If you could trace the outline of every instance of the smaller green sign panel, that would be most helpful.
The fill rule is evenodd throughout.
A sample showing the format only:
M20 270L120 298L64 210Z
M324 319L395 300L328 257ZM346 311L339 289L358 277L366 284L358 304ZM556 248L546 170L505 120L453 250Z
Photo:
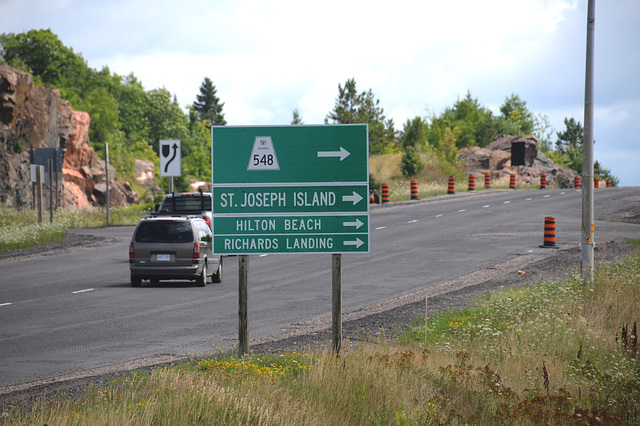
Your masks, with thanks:
M297 215L291 216L260 216L238 217L215 217L213 226L216 234L225 236L234 235L252 235L259 234L264 235L287 234L339 234L368 233L369 227L369 217L365 214L359 215L321 216L316 215L304 216Z
M213 215L226 214L246 214L255 213L262 214L285 213L331 213L368 212L368 185L325 186L271 186L249 187L213 187Z
M256 254L279 253L337 253L360 252L369 252L369 234L342 234L328 235L306 234L268 235L215 235L214 237L214 252L221 254Z

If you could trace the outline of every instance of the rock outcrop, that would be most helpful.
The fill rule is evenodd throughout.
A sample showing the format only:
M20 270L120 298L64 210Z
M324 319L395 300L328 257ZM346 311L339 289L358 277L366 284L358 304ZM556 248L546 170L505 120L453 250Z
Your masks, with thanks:
M462 163L468 173L479 175L490 173L493 179L508 179L509 175L515 173L519 175L521 180L529 184L535 185L539 184L541 174L545 174L547 178L547 185L563 188L573 188L574 177L578 175L574 170L554 164L545 154L537 150L537 139L534 135L520 136L499 135L484 148L476 147L464 148L460 150L458 158ZM511 162L511 142L525 142L525 165L512 167Z
M106 186L105 161L99 158L89 143L90 115L85 112L74 111L67 101L61 99L59 91L33 85L32 75L0 64L0 204L21 208L33 206L33 191L30 176L30 150L36 148L57 148L63 152L61 166L59 170L60 185L53 185L57 190L53 202L62 207L76 207L83 208L93 205L100 206L106 203ZM128 184L115 179L115 169L109 168L109 187L111 206L119 206L138 202L137 196ZM48 195L48 187L44 190Z

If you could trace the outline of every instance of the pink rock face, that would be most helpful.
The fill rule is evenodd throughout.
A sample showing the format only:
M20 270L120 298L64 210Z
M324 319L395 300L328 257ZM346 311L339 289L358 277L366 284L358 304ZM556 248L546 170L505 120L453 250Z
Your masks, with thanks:
M97 156L95 150L89 145L89 130L91 119L88 113L73 110L67 101L61 99L59 91L32 85L32 75L4 65L0 65L0 204L6 204L21 208L32 206L33 198L29 167L29 150L33 148L57 148L63 150L62 183L58 188L61 207L87 208L91 205L103 205L107 198L99 188L106 188L105 175L105 162ZM116 180L115 168L109 167L109 181L111 205L118 206L138 202L137 196L127 184Z

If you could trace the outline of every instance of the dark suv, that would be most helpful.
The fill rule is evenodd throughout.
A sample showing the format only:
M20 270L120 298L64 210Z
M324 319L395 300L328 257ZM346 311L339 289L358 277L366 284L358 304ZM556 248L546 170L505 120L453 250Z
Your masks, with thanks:
M132 286L139 287L143 279L148 279L153 282L170 279L182 279L195 280L198 286L205 286L210 275L214 284L222 281L222 258L213 254L213 235L210 227L203 219L191 217L158 217L142 219L138 224L134 232L129 250L129 262Z

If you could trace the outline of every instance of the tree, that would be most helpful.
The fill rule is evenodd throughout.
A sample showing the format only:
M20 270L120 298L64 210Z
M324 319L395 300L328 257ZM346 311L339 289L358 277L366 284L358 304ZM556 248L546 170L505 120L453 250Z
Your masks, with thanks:
M534 134L538 141L537 146L538 150L539 150L546 154L552 149L553 145L551 138L555 131L547 115L537 114L534 120Z
M414 146L407 146L404 151L402 158L401 167L402 174L407 177L414 176L424 169L425 163L421 159L417 151Z
M428 136L428 124L426 120L421 117L417 116L415 118L406 122L403 130L400 134L400 139L402 147L406 150L407 147L412 147L419 151L422 151L426 149L428 145L427 134Z
M82 57L74 53L72 49L66 47L50 29L44 30L31 30L26 33L15 34L11 33L3 33L0 38L2 57L9 65L29 72L42 79L45 84L54 85L61 82L65 77L68 79L86 71L88 67Z
M558 139L556 142L556 148L560 153L564 153L571 148L575 149L582 146L582 143L584 134L584 130L580 122L575 120L574 118L568 118L564 117L564 123L566 127L564 131L560 132L556 132Z
M507 97L500 109L502 116L507 122L515 126L515 132L518 134L522 134L526 135L531 134L534 130L534 121L532 112L526 107L526 102L520 99L519 95L512 93L511 96Z
M201 122L207 121L211 125L225 125L227 124L222 111L224 103L220 103L220 99L216 96L217 90L211 80L206 76L200 87L200 93L196 96L196 100L193 104L194 109L197 113Z
M304 124L302 120L302 118L299 112L298 108L293 109L291 125L302 125Z
M386 119L383 108L380 105L380 101L376 99L371 89L362 93L358 94L355 79L351 78L346 81L344 87L339 84L339 92L333 110L325 117L325 124L331 122L337 124L346 124L365 123L369 125L369 149L371 154L378 154L392 152L397 149L397 136L392 119Z

